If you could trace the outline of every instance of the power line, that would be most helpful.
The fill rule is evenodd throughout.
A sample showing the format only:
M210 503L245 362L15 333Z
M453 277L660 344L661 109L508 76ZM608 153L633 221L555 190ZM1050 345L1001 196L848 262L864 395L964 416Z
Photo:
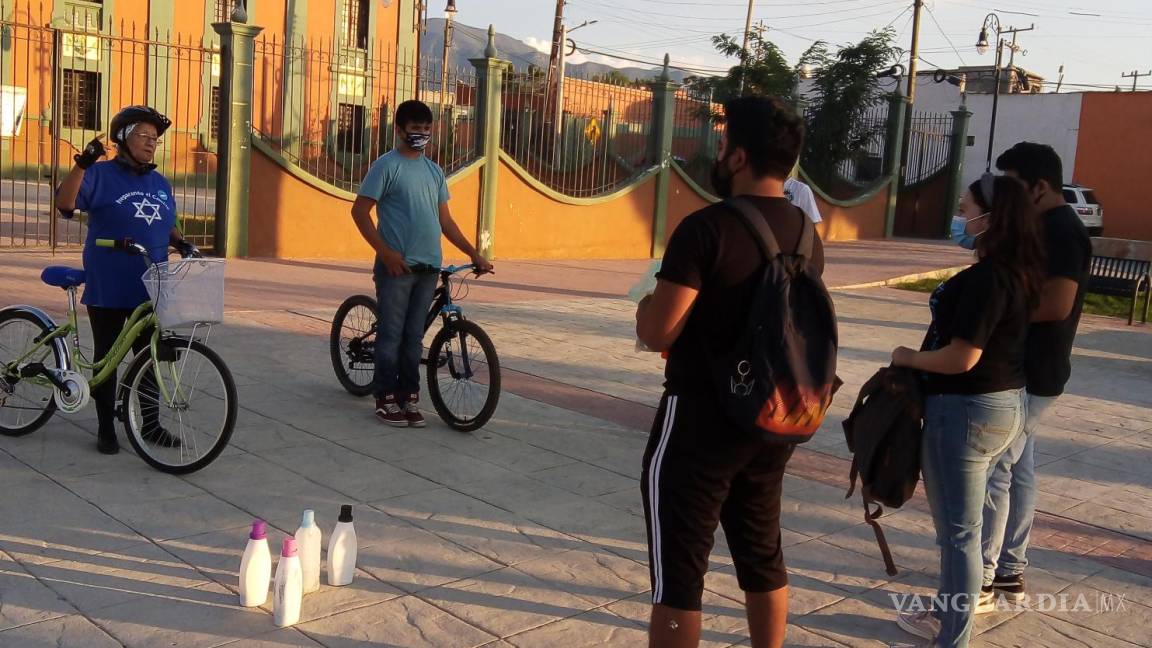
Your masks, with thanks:
M613 54L606 52L577 47L577 51L584 54L593 54L650 66L657 68L663 67L663 62L655 62ZM693 73L697 73L709 75L715 75L726 74L729 70L698 68L674 64L670 62L668 68Z
M830 15L843 15L847 12L866 11L873 9L906 4L904 0L884 0L884 1L862 6L809 13L786 15L773 15L768 18L773 22L793 19L819 17ZM647 17L658 15L662 18L676 18L685 19L690 21L731 22L732 18L711 16L702 16L666 13L654 14L650 11L625 7L596 0L584 0L585 4L621 11L626 11ZM854 0L862 3L868 0Z
M966 66L967 64L960 52L946 32L945 32L937 19L931 5L925 5L928 11L930 17L940 33L945 39L955 53L961 64Z

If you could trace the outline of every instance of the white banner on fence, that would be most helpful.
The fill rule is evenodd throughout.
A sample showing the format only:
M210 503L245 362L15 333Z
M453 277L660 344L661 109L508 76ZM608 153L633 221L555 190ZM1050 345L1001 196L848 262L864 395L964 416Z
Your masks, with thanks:
M0 137L15 137L20 134L27 98L27 89L22 87L3 85L0 89Z

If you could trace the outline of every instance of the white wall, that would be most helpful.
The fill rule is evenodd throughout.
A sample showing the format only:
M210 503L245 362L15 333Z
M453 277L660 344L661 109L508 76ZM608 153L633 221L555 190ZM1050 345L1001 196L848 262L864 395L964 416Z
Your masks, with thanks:
M992 163L994 171L996 157L1016 143L1023 140L1047 144L1054 148L1064 163L1065 182L1075 181L1075 164L1082 98L1081 93L1000 95L996 133ZM966 148L963 179L966 185L976 180L985 171L993 95L977 94L966 96L967 110L972 113L967 134L975 139L973 145ZM915 111L940 113L957 110L963 102L957 87L946 83L937 84L923 75L917 85ZM812 82L804 82L802 87L807 91Z
M1065 182L1073 181L1075 177L1075 164L1082 100L1080 93L1061 94L1003 94L999 100L995 141L993 147L992 166L995 171L995 158L1017 142L1028 141L1047 144L1053 147L1064 163ZM972 113L969 123L968 134L975 142L966 149L963 178L966 184L973 182L983 173L987 164L987 151L993 100L991 94L967 95L967 110ZM917 87L915 111L938 112L956 110L962 101L957 88L948 84L920 83Z

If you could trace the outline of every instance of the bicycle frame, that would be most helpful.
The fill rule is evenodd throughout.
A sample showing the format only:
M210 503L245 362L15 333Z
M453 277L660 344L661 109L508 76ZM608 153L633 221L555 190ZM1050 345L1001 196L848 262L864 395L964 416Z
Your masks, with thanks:
M450 278L454 273L455 268L440 270L440 284L435 291L433 300L426 319L424 329L426 333L432 326L438 317L450 319L454 316L458 317L462 315L462 309L454 304L451 294Z
M68 361L77 368L89 371L93 376L88 380L90 387L97 387L108 381L124 358L132 349L134 343L148 328L152 328L149 351L153 359L153 371L159 393L164 402L172 402L167 383L160 378L159 363L155 361L160 357L159 346L161 332L150 300L141 304L131 314L110 350L101 360L92 362L85 358L80 346L76 293L76 288L68 288L68 321L66 325L56 327L37 342L19 358L12 362L10 366L18 366L45 348L50 348L58 340L63 340ZM181 373L173 369L172 383L175 393L179 393ZM36 376L28 376L25 380L36 381ZM49 378L48 382L59 387L56 381ZM67 343L71 335L71 346Z

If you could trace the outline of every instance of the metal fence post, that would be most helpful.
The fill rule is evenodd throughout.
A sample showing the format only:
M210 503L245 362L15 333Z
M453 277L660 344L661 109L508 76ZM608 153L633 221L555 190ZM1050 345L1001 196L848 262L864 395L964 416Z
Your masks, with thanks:
M899 93L891 97L888 115L885 172L889 175L888 201L885 218L885 238L892 238L894 231L894 224L899 193L903 185L903 179L901 171L902 151L902 135L905 112L908 108L909 102L908 98Z
M483 58L469 60L477 71L476 132L476 151L484 161L481 179L481 194L477 226L477 250L487 259L493 258L496 203L500 162L499 157L502 133L502 97L505 72L511 68L511 63L499 59L495 44L495 29L490 25L488 32L488 41Z
M221 36L221 68L219 146L217 173L217 193L215 207L215 253L229 258L246 256L248 251L249 178L251 170L252 102L254 78L254 39L264 28L237 22L213 23L213 29Z
M963 104L958 111L952 111L953 118L948 167L948 192L946 202L946 213L941 215L943 219L941 233L945 237L949 236L950 221L963 190L962 183L963 179L964 159L966 154L968 126L972 114Z
M656 177L656 191L651 250L653 258L661 257L665 250L668 207L671 179L671 168L675 121L676 93L680 86L670 80L669 70L670 56L665 54L664 67L660 77L648 86L652 92L654 129L652 133L650 159L661 168Z

